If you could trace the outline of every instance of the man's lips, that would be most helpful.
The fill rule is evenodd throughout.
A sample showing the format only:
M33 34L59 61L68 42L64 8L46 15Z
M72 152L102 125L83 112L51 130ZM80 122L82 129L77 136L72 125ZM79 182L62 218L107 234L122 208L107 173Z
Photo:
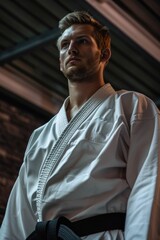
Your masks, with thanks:
M72 57L67 60L67 64L70 63L75 63L81 60L79 59L81 58L74 57Z

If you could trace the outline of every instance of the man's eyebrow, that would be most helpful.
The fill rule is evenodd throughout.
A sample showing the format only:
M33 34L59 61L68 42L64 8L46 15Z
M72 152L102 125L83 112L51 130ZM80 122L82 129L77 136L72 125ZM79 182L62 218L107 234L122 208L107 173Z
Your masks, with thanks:
M59 38L57 42L58 47L59 46L63 43L68 41L73 38L70 36L63 36L59 37ZM88 38L89 39L94 36L90 35L82 34L83 35L76 36L75 39L78 39L76 40L83 38Z
M89 38L93 36L88 35L84 34L86 35L82 34L84 35L80 35L73 37L76 39L83 38L84 37ZM66 41L73 38L69 36L67 36L65 37L64 35L64 39L62 36L61 41L62 43L62 41Z
M81 35L76 37L77 39L82 38L90 38L92 36L88 35Z

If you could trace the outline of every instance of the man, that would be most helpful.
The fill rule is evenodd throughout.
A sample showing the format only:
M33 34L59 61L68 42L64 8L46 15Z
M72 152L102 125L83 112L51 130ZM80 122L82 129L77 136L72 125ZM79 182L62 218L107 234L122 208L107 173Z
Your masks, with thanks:
M73 12L64 17L59 24L62 33L57 43L60 54L60 69L68 80L69 94L58 114L46 124L34 131L30 139L25 153L24 162L20 171L19 176L11 193L1 231L1 239L18 240L26 239L34 230L37 222L48 221L63 216L74 222L95 216L105 216L107 222L96 219L90 233L84 236L79 228L81 239L108 240L133 240L159 239L158 231L159 215L159 195L158 174L160 170L158 165L159 155L160 116L158 110L152 101L143 95L135 92L121 91L116 92L109 83L105 84L103 76L104 69L111 55L109 31L86 12ZM124 213L126 213L125 228L120 227L116 224L124 224ZM103 231L95 230L98 225L102 226ZM120 214L120 219L118 220L116 213ZM87 227L91 225L87 219Z

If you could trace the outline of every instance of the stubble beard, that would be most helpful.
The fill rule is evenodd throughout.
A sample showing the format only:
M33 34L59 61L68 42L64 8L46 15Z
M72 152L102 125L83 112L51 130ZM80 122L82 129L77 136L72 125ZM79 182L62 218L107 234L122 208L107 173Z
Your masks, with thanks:
M65 73L64 74L67 79L72 82L82 82L86 80L84 79L86 79L88 75L85 68L80 68L78 69L72 69L68 71Z
M97 64L98 66L100 61L99 57L99 53L97 53L95 57L97 57L96 61L91 65L91 63L90 62L86 62L87 67L83 65L84 66L77 66L76 68L76 66L66 70L67 71L63 71L64 76L70 81L73 82L79 82L92 81L92 75L93 77L95 73L95 69L97 69Z

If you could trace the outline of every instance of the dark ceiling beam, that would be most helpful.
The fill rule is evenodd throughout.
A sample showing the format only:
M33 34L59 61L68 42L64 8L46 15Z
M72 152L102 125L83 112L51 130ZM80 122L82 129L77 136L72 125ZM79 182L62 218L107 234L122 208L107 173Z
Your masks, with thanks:
M143 49L151 56L159 62L160 60L160 45L159 41L155 38L143 27L128 14L123 10L115 3L111 0L106 0L108 1L102 0L86 0L87 4L88 3L98 11L113 24L124 33L137 44Z
M60 34L58 28L53 28L55 29L46 32L40 35L34 37L26 41L22 42L18 44L14 47L13 48L9 48L5 51L3 51L0 55L0 65L2 65L9 62L14 59L22 55L31 51L36 48L40 47L49 43L56 40Z

